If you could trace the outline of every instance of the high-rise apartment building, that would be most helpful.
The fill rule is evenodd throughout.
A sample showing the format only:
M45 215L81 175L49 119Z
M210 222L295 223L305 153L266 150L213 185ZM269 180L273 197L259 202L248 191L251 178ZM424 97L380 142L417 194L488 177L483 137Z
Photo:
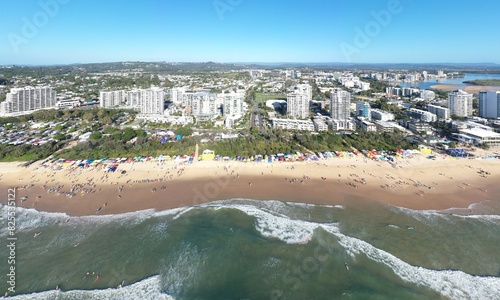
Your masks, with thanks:
M32 112L37 110L51 108L56 108L56 92L50 87L25 87L23 88L13 88L6 96L6 100L0 104L0 115L20 115Z
M287 117L290 118L305 119L309 117L310 106L310 102L312 99L312 87L308 84L301 84L295 86L292 92L287 94Z
M332 119L337 120L346 120L350 119L350 93L346 91L339 89L335 89L331 91L330 107L331 115Z
M479 116L486 118L500 118L500 91L481 91L479 94Z
M122 90L118 90L120 91L102 91L101 90L99 99L100 101L100 107L103 108L108 108L117 107L125 104L126 100L125 95L127 94Z
M216 101L216 94L204 92L193 93L192 96L191 105L192 115L200 119L211 118L215 117L217 112Z
M473 108L473 95L466 92L462 90L456 90L449 93L448 98L448 107L452 116L467 117L472 116Z
M242 94L232 92L234 93L228 93L222 94L223 100L223 113L224 117L233 117L238 118L242 116L243 114L243 100L244 96Z
M170 90L170 101L171 101L175 104L179 104L183 102L184 95L186 91L185 88L181 87L175 87Z
M360 116L364 118L369 121L371 121L371 108L369 103L364 101L357 101L356 104L356 116Z

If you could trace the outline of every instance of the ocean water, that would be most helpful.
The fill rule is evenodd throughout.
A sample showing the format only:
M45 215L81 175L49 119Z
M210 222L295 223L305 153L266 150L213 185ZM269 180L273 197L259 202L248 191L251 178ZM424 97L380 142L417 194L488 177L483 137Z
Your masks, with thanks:
M401 86L407 88L413 87L417 87L420 89L430 89L434 85L444 84L447 85L455 85L464 87L467 86L471 86L462 82L466 81L479 80L500 79L500 74L491 74L469 73L464 73L465 76L460 78L452 78L428 80L424 81L414 82L396 82Z
M356 199L344 206L321 206L273 201L256 201L248 199L232 199L202 205L159 212L152 210L109 216L70 217L60 213L47 213L17 208L16 293L11 299L384 299L500 299L500 218L497 214L460 216L457 211L417 211ZM7 274L7 252L0 251L0 274ZM467 210L492 211L489 203L482 203ZM6 229L6 207L2 206L1 226ZM7 287L5 275L0 284L3 293ZM7 244L7 232L3 230L0 236Z

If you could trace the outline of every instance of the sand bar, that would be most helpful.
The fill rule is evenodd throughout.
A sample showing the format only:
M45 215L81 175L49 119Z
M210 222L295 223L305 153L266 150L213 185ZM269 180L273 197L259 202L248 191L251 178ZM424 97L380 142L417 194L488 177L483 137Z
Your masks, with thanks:
M485 86L469 85L465 86L461 85L457 85L437 84L439 85L434 85L430 87L433 89L437 89L447 91L455 90L460 89L464 90L465 92L472 93L478 93L481 91L487 90L496 91L500 91L500 87L498 86Z

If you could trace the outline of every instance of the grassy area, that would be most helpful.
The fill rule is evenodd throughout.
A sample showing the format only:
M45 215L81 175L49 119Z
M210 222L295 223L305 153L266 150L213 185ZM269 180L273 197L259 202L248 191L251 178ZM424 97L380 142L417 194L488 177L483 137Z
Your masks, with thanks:
M255 96L255 101L260 102L264 102L268 100L274 99L285 100L287 99L286 95L279 93L262 93L256 92L254 96Z
M355 99L357 99L365 101L375 101L379 99L377 98L365 96L354 96Z
M463 83L474 85L483 86L500 86L500 79L481 79L476 80L464 81Z

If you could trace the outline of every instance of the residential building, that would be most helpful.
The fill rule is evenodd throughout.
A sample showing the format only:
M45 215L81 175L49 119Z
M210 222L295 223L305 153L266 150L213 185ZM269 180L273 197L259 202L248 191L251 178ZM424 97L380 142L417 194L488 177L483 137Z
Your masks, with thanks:
M335 120L346 120L350 119L350 93L346 91L339 89L335 89L331 91L330 111L331 109L331 118Z
M456 90L449 93L448 98L448 107L452 116L465 117L472 116L473 108L473 95L466 92L462 90Z
M138 115L137 118L139 120L143 120L151 122L160 123L168 123L172 125L176 125L185 126L194 123L194 120L192 116L177 116L157 115Z
M361 130L367 132L373 132L377 131L377 128L375 124L366 120L359 120L358 124Z
M487 131L495 131L492 127L482 124L476 122L466 121L453 121L452 124L452 130L455 131L459 131L469 129L479 129Z
M436 115L438 119L442 119L445 120L450 118L450 110L447 108L435 105L429 104L428 104L427 108L429 112Z
M433 122L437 121L437 115L434 114L427 111L422 110L413 108L411 108L407 110L407 115L412 118L415 119L419 120L423 122Z
M119 91L100 91L100 95L99 97L100 103L100 107L103 108L109 108L118 107L124 105L126 101L126 95L125 91L121 90L117 90Z
M193 93L191 102L192 102L191 108L192 110L192 115L196 117L198 121L199 120L206 120L215 118L217 114L216 99L217 95L212 93L203 92Z
M413 121L408 123L408 129L413 132L415 132L421 134L425 134L429 135L433 134L432 127L427 123L421 122L417 122Z
M354 121L350 119L346 120L340 120L332 119L328 121L328 123L329 127L334 131L355 131L356 129L356 125Z
M500 118L500 91L481 91L479 94L479 116L486 118Z
M78 97L74 97L76 98L61 98L56 101L56 107L60 109L67 108L74 108L80 106L80 104L84 100Z
M127 106L133 109L138 110L141 114L148 115L162 115L164 111L164 105L165 93L163 89L157 87L153 87L149 89L140 89L134 90L127 92Z
M275 119L271 119L273 126L273 128L277 128L287 130L312 131L310 132L315 131L315 127L313 122L309 119L305 120L295 119L289 119L273 118Z
M419 96L426 101L430 101L434 100L436 96L434 91L428 90L421 90Z
M349 88L358 88L362 90L369 90L370 88L370 83L361 81L358 77L351 74L344 74L338 78L338 80L344 87Z
M126 106L129 108L134 109L139 111L140 109L142 96L141 91L143 90L139 90L138 89L134 90L128 91L126 93Z
M473 144L478 146L480 145L487 144L491 146L500 146L500 133L498 133L477 128L467 129L460 130L458 136L457 134L457 139L461 142Z
M364 101L357 101L356 104L356 116L360 116L364 118L368 121L371 121L371 108L369 103Z
M312 99L312 89L310 85L306 84L302 84L294 87L293 91L287 94L287 118L293 118L304 119L309 117L309 110L310 102Z
M222 94L223 100L223 113L224 117L232 117L239 118L243 116L243 111L244 95L237 93L231 92L233 93L226 93Z
M402 132L405 132L406 130L405 128L401 126L394 122L382 121L375 121L374 123L376 127L378 132L393 132L396 130L398 130Z
M388 121L394 120L395 117L394 114L378 109L371 109L371 116L373 120Z
M0 116L29 114L37 110L55 108L56 106L56 92L50 87L45 86L41 87L35 87L13 88L10 92L6 94L6 100L0 104Z
M403 92L401 88L393 87L387 87L386 90L386 94L390 95L399 96L403 96Z
M175 104L181 104L183 101L185 92L186 92L185 88L181 87L175 87L170 90L170 101Z
M313 123L316 130L317 131L319 132L324 131L328 131L328 124L321 118L317 117L313 119Z

